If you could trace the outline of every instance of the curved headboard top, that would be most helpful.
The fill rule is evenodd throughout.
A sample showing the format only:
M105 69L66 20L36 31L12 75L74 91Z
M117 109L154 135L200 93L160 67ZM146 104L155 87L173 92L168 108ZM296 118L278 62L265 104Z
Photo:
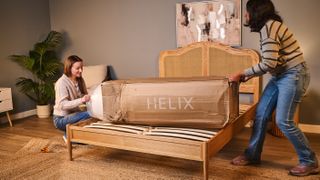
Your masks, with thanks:
M227 76L233 73L243 70L256 64L259 62L259 54L255 51L250 49L246 49L234 48L233 47L214 42L197 42L184 47L173 50L168 50L160 52L159 65L159 69L160 77L186 77L209 76ZM254 78L245 83L241 83L239 91L242 93L248 93L253 94L253 101L257 102L259 98L260 88L260 78Z

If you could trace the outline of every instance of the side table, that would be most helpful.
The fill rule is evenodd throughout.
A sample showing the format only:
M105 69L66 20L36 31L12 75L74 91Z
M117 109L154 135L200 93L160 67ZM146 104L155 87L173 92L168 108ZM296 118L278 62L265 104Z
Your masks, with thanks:
M2 112L6 112L6 115L8 119L10 125L12 128L12 123L10 118L9 111L13 109L12 96L11 92L11 88L4 88L0 87L0 113Z

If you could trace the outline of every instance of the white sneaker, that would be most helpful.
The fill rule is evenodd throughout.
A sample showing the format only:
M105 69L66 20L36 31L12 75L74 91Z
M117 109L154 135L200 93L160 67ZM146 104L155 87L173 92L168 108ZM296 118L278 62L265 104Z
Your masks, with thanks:
M63 139L66 144L67 144L67 139L65 135L63 135Z

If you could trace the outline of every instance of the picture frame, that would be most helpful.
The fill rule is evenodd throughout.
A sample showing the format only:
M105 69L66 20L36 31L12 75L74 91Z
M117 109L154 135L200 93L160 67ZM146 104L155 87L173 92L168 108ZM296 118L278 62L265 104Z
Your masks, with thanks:
M183 47L187 45L195 42L206 41L213 41L232 46L241 46L241 0L214 0L210 1L197 2L183 3L176 3L176 31L177 47Z

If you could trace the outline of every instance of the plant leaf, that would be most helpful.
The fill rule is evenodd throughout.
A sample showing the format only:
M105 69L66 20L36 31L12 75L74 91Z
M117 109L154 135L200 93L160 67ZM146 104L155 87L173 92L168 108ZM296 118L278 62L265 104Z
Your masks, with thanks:
M33 73L33 71L34 73L33 68L35 61L33 58L23 55L12 55L8 57L10 58L10 59L18 63L21 67L25 68Z
M21 66L28 70L34 75L33 79L29 78L21 77L17 79L16 85L22 93L23 93L38 104L43 105L47 104L53 99L55 94L54 89L54 83L57 79L57 75L62 65L56 54L56 50L62 43L62 34L55 31L51 31L48 35L44 41L39 42L34 44L34 49L29 51L29 56L25 55L13 55L9 56L11 60L15 61Z

